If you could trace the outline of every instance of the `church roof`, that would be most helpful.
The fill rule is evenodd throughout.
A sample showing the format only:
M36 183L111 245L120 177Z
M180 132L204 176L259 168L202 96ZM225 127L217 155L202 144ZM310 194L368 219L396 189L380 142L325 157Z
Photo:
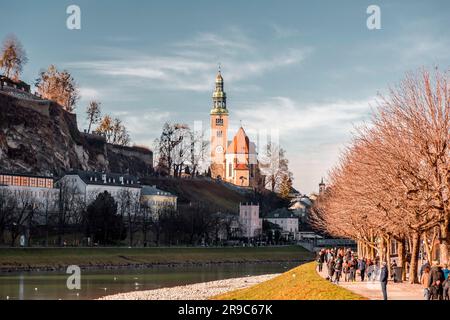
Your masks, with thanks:
M235 165L235 170L247 170L249 169L247 164L241 163L239 163Z
M229 145L227 149L227 153L230 154L249 154L249 146L250 144L249 139L244 130L241 126L237 133L234 137L232 141Z

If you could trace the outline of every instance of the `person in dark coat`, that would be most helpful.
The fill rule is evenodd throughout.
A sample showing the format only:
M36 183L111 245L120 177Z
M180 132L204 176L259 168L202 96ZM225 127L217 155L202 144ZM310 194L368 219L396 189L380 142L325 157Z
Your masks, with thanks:
M431 268L431 266L429 262L427 261L429 260L425 260L422 266L421 266L419 275L421 278L424 271L426 267Z
M387 300L387 292L388 274L389 274L388 269L386 262L383 262L382 265L380 277L380 281L383 295L383 300Z
M322 248L322 251L321 249L318 255L318 266L319 272L322 272L323 268L323 264L325 261L325 252Z
M334 282L338 285L341 277L343 266L343 259L342 257L338 257L338 259L336 259L335 268L335 280Z
M360 272L361 281L364 282L365 278L366 264L365 260L366 259L362 258L358 261L358 269Z
M431 269L429 283L429 287L431 291L431 295L433 300L442 300L443 298L443 292L444 274L441 268L438 263L438 261L433 261L433 266Z

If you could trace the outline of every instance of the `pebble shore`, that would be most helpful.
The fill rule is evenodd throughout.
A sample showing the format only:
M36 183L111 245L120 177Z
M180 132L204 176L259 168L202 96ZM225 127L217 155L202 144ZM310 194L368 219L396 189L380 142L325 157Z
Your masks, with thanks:
M175 287L144 291L137 291L106 296L99 299L100 300L204 300L231 291L247 288L249 287L271 279L279 275L280 274L273 274L269 275L255 276L248 277L229 279L195 284Z

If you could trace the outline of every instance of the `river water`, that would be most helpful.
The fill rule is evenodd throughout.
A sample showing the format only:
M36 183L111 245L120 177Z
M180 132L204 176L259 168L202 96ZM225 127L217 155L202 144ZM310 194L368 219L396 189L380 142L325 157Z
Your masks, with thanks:
M0 274L0 299L19 300L79 300L94 299L107 295L138 290L146 290L218 280L241 277L277 273L281 273L298 266L294 263L261 263L257 264L230 264L184 267L163 267L139 269L93 270L81 271L81 290L68 290L66 283L69 275L64 273L56 272Z

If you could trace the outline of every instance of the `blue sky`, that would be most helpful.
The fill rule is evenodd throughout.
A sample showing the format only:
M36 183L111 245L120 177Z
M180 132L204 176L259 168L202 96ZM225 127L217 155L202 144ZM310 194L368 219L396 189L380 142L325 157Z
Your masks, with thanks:
M450 60L450 18L450 3L446 1L380 1L376 0L306 1L229 0L225 1L132 1L9 1L1 0L0 38L14 32L26 48L29 58L23 75L24 81L33 82L40 70L51 64L70 70L79 84L82 96L77 109L80 129L85 128L84 111L88 101L95 98L102 102L103 111L121 117L129 127L134 142L151 146L165 121L185 122L193 125L194 121L202 121L207 125L217 64L221 62L233 135L241 120L250 136L261 130L279 130L280 143L287 151L297 188L306 193L316 191L318 182L337 161L339 152L348 143L352 129L368 118L375 97L397 83L407 71L413 71L423 66L448 69ZM82 30L66 29L66 7L71 4L80 5L82 16ZM381 8L381 30L370 30L366 27L367 7L373 3Z

